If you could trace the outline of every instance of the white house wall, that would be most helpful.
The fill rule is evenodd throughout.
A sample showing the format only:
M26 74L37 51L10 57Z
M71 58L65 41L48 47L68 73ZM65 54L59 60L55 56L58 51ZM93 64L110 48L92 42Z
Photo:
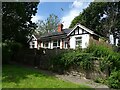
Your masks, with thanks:
M89 44L90 35L88 34L83 34L82 37L82 48L87 48Z
M85 34L81 35L78 35L70 36L70 47L71 49L75 49L76 47L76 37L82 37L82 48L87 48L88 44L89 44L89 40L90 36L89 34Z
M53 49L53 41L51 41L51 49Z
M30 41L29 44L30 48L33 49L31 48L37 48L37 41ZM32 46L34 45L34 47ZM34 43L34 44L33 44L33 43Z
M109 36L110 44L114 44L114 39L113 35L111 35Z
M118 43L119 39L117 37L116 42L116 46L118 46Z
M62 40L60 40L60 49L62 49L62 44L63 44Z

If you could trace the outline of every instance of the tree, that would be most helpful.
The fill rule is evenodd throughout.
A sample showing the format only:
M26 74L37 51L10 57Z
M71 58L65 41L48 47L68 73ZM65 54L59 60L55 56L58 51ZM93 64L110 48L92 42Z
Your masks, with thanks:
M2 30L3 30L2 35L2 40L3 42L8 41L14 41L22 43L26 43L26 39L27 37L36 27L35 23L32 23L31 19L33 14L34 16L37 11L37 8L38 2L3 2L2 5Z
M58 18L59 17L53 14L50 14L48 18L44 21L42 20L38 20L37 25L38 25L37 32L38 30L40 35L43 34L55 31L56 30L57 30L58 23L60 22L60 19Z
M71 27L73 27L76 23L80 23L89 28L98 34L102 36L107 37L111 34L113 34L115 38L119 38L120 40L120 28L119 30L120 26L120 2L94 2L90 3L89 7L88 7L85 9L83 11L79 16L75 17L70 26Z
M85 8L81 14L80 12L80 15L76 17L75 18L72 22L70 26L71 27L73 27L76 23L80 23L92 30L96 32L97 33L101 34L103 32L98 30L100 29L96 28L100 25L101 16L102 17L104 13L104 9L106 8L106 3L100 2L93 2L91 3L90 4L88 8L87 6L86 10Z

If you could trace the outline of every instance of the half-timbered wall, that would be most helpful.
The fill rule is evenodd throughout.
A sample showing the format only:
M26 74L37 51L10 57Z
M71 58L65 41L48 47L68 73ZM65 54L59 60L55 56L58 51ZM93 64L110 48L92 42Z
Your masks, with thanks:
M88 33L84 30L78 27L72 32L71 31L70 38L70 48L75 49L76 47L77 42L76 44L77 41L75 40L79 37L81 37L82 41L81 39L81 43L80 47L83 48L87 48L87 47L89 44L89 40L90 34Z

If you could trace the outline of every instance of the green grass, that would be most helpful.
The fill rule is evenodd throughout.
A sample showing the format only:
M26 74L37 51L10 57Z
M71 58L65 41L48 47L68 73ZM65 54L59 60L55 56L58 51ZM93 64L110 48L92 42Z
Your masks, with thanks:
M51 76L44 74L39 71L34 69L28 68L23 67L14 65L5 65L3 66L2 79L2 87L5 88L82 88L82 90L85 89L85 90L89 88L91 88L85 85L76 84L66 81L61 80L55 77L56 76Z

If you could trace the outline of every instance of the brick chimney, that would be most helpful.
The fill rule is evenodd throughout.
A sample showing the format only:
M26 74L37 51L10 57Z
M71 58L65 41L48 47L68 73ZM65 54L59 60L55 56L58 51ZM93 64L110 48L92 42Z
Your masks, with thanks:
M63 27L63 24L58 24L58 32L61 32Z

